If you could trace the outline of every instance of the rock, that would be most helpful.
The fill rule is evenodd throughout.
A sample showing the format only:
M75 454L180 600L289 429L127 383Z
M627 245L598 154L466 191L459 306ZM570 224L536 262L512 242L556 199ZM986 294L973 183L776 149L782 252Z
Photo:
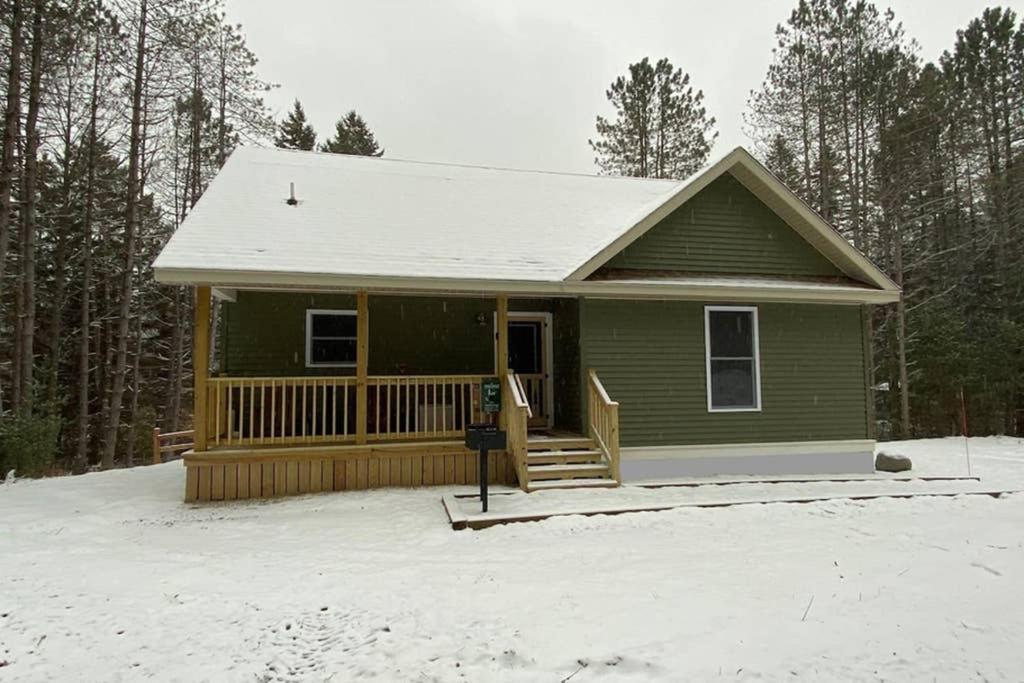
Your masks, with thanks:
M875 468L879 471L890 472L901 472L910 470L912 466L910 458L904 455L881 453L876 456Z

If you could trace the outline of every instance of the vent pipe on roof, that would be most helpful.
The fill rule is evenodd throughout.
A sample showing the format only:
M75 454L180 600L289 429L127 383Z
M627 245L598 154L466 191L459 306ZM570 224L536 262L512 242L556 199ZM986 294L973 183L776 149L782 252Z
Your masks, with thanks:
M290 185L290 195L286 202L289 206L294 206L298 204L298 200L296 199L295 194L294 181Z

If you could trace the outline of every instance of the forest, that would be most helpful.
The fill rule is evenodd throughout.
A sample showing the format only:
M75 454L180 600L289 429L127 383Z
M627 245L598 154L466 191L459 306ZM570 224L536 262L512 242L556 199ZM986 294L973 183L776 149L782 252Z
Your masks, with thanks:
M264 99L274 85L263 80L242 28L227 21L222 0L0 0L0 98L3 108L0 178L0 470L39 473L131 466L145 456L153 426L172 432L190 425L192 291L155 284L149 265L237 144L257 144L369 155L384 154L366 122L352 110L340 117L333 137L318 146L298 100L282 122L275 122ZM801 0L775 29L776 42L763 83L750 94L744 123L756 154L797 193L904 288L903 301L871 312L873 410L879 439L952 434L1024 432L1024 23L1010 9L990 8L954 33L942 55L925 55L892 12L859 0ZM704 164L715 150L715 123L690 75L665 60L643 60L614 81L605 94L615 115L597 117L593 148L600 173L683 178Z

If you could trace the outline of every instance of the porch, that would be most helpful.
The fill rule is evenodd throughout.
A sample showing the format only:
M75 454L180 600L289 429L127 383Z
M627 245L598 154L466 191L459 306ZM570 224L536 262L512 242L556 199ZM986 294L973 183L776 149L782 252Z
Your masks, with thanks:
M225 373L211 377L205 360L209 358L210 287L196 287L196 379L194 449L186 455L186 501L227 500L395 486L478 484L477 455L462 446L467 425L496 420L507 432L508 448L489 455L489 483L516 486L525 491L557 487L616 486L619 480L618 405L609 398L596 374L569 363L556 374L555 357L565 358L576 342L570 335L554 346L551 311L509 310L508 296L497 296L476 308L493 307L491 316L478 310L464 325L472 325L473 344L461 339L447 346L468 349L467 356L494 358L488 373L412 374L427 363L386 351L392 358L376 363L398 369L392 374L370 374L371 362L372 339L371 298L366 290L352 294L354 308L337 311L351 316L351 335L340 320L338 329L319 337L306 334L306 366L302 375L244 374ZM427 347L438 329L396 325L394 317L381 313L381 329L415 339ZM483 412L481 384L492 377L500 382L501 408L497 415ZM353 363L310 363L310 357L336 352L344 355L350 346ZM307 329L314 323L309 314L326 309L305 308ZM494 347L480 349L480 338ZM383 301L381 311L394 302Z

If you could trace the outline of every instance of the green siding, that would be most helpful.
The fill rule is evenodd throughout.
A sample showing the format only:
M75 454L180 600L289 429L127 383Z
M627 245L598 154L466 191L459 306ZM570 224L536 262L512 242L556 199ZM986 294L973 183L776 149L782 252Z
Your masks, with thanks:
M804 304L760 304L759 309L763 411L759 413L707 413L705 387L703 305L695 302L677 302L547 299L534 301L513 300L511 309L553 312L553 343L555 358L555 422L558 427L578 430L582 411L580 386L587 368L595 368L614 399L620 401L623 446L867 438L862 321L860 307ZM489 373L493 371L493 300L484 298L370 296L370 373L375 374L422 374ZM354 297L346 295L240 292L236 303L224 304L224 374L239 376L272 376L352 373L344 368L307 369L304 365L305 315L306 308L354 309ZM482 312L486 324L476 322Z
M370 335L369 374L486 374L494 371L493 319L496 304L493 299L460 297L369 296ZM352 368L305 368L305 310L310 309L354 309L356 304L353 295L251 292L239 291L237 302L222 305L224 325L220 341L225 376L286 376L355 374ZM510 311L552 312L555 373L555 421L558 426L573 430L579 427L579 390L578 311L575 299L518 299L510 301ZM484 325L477 322L482 314Z
M579 316L579 305L577 299L555 299L553 309L553 334L555 421L555 427L569 430L580 431L580 404L581 396L580 373Z
M707 411L703 305L695 302L581 300L581 369L595 368L611 397L619 402L622 446L638 446L855 439L867 438L861 312L856 306L796 304L764 304L758 305L762 396L762 412L711 413Z
M662 270L701 273L774 274L801 276L840 276L841 272L731 175L725 173L609 261L605 267L617 269Z
M369 296L370 333L369 370L370 374L472 374L493 372L493 300L455 297L433 298ZM305 368L305 311L310 308L331 309L355 309L355 296L348 295L248 292L239 292L237 303L225 304L224 374L238 376L286 376L355 374L351 368ZM481 313L485 324L479 325L477 318Z

